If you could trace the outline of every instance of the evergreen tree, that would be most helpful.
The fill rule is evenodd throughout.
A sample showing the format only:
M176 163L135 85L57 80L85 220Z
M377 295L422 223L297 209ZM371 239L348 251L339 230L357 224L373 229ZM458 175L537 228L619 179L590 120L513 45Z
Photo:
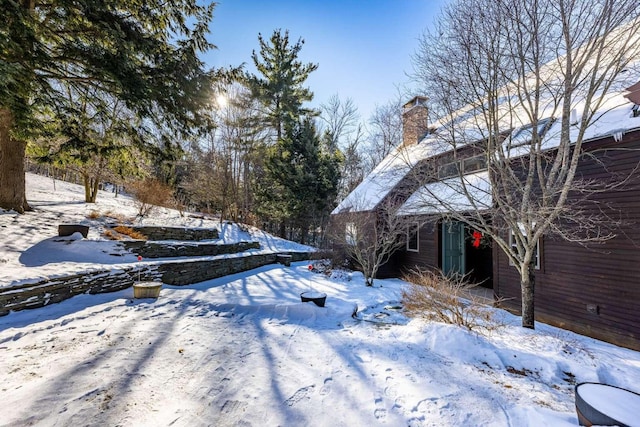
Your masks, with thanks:
M133 152L139 157L140 153L130 135L137 134L134 130L139 124L133 115L124 107L124 103L112 98L104 99L95 93L92 88L78 88L65 84L66 97L54 106L56 110L47 115L47 132L42 137L30 143L27 148L29 157L39 162L55 165L78 173L82 176L85 189L85 203L95 203L100 182L107 177L124 178L133 175L140 175L138 164L133 157Z
M171 135L173 142L180 135L192 133L206 125L201 111L211 102L210 89L216 73L205 71L197 54L212 47L205 39L212 16L214 3L206 6L195 0L179 0L168 2L157 0L134 1L128 0L54 0L47 2L32 0L0 0L3 20L0 26L0 207L23 212L29 209L25 196L24 161L26 141L36 138L48 113L57 111L65 101L64 83L90 90L97 97L119 99L146 124L155 123L156 134ZM143 128L131 129L144 134Z
M318 65L312 63L304 64L297 59L304 42L301 38L291 46L288 31L283 32L279 29L274 31L268 43L259 33L260 54L253 51L252 58L256 68L261 76L247 76L247 81L253 95L262 105L265 123L275 131L277 140L281 139L286 125L293 125L303 115L317 114L313 111L302 107L303 103L313 99L313 93L303 85L310 73L317 69Z
M286 126L284 137L267 150L266 169L258 192L260 203L261 213L269 218L289 223L290 227L300 234L298 240L305 242L308 230L323 226L336 198L338 184L340 179L340 163L342 158L339 151L329 151L331 139L327 136L321 139L311 118L305 117L295 124Z

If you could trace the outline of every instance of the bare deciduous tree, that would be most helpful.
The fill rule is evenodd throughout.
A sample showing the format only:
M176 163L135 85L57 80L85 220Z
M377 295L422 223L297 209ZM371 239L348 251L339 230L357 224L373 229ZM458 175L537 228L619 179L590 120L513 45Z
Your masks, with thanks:
M346 255L356 262L362 271L365 278L366 286L373 286L374 280L381 266L388 262L392 254L406 243L407 223L403 216L397 215L398 205L391 200L385 200L375 210L367 211L358 208L360 204L356 203L350 212L341 213L334 223L334 227L331 233L333 240L338 243L344 248Z
M365 139L364 129L354 102L349 98L343 102L338 96L334 95L325 103L321 105L320 128L329 137L331 150L339 149L343 157L341 168L341 178L338 189L338 200L342 200L362 181L366 173L366 169L363 151L364 147L362 143Z
M354 102L351 98L347 98L345 101L341 101L338 95L333 95L328 101L320 106L320 114L319 118L322 124L318 130L328 133L331 144L329 148L333 150L338 148L342 149L342 143L343 139L349 139L350 135L358 129L359 116L357 108Z
M206 138L201 140L190 149L189 179L181 184L182 190L187 193L192 202L220 213L222 219L227 219L248 221L247 215L252 211L252 174L256 163L260 161L256 148L267 135L258 125L257 102L249 96L248 89L237 83L219 86L218 106L212 114L216 127Z
M392 100L383 105L377 106L369 121L370 146L368 152L372 167L378 164L389 154L390 154L402 139L402 123L401 116L402 106L399 98L396 100Z
M554 234L575 242L602 242L614 236L607 228L601 211L586 203L593 194L619 186L624 178L601 183L583 179L576 172L579 164L590 156L583 146L590 126L597 122L604 108L611 106L610 92L621 90L638 81L637 64L640 57L639 24L640 4L635 0L524 0L520 1L469 0L452 3L444 8L437 29L424 34L414 59L415 75L429 94L432 111L442 118L433 139L447 145L455 161L461 147L475 149L489 172L463 178L464 169L454 162L455 177L422 187L422 202L414 200L415 207L430 205L444 215L466 223L490 237L520 273L523 327L534 328L534 293L536 249L542 236Z

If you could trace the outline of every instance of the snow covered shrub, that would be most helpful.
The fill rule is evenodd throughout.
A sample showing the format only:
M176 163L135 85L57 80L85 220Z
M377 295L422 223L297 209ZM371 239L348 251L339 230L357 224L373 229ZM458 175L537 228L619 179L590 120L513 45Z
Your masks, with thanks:
M493 329L497 326L494 322L491 310L484 304L479 296L473 295L470 291L478 285L469 283L466 276L456 275L446 275L440 271L436 272L424 270L413 270L402 278L411 284L402 291L402 302L408 315L423 317L429 320L453 324L464 327L470 330Z

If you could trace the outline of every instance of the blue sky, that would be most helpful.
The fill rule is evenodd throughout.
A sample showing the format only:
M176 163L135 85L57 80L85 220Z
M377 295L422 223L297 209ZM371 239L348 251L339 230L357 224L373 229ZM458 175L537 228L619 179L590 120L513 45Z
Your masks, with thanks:
M290 40L294 42L303 37L305 43L300 54L301 61L319 63L319 68L307 79L307 85L315 94L313 105L317 106L337 93L341 99L352 98L357 106L362 117L366 120L377 104L381 105L396 97L398 85L407 84L406 73L411 71L411 56L418 46L417 40L427 26L431 26L445 0L274 0L218 0L209 40L219 48L203 57L209 66L220 67L245 63L252 72L251 51L259 51L258 32L268 39L275 29L289 30Z

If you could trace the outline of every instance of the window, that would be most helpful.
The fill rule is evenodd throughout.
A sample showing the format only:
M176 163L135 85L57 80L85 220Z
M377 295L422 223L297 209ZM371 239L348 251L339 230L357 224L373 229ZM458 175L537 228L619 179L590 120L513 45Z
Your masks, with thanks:
M462 174L467 174L486 169L487 168L486 159L482 154L477 156L471 157L462 160L444 164L438 168L438 178L443 179L461 175Z
M486 162L486 158L482 155L471 157L463 160L463 169L465 174L466 174L486 169L487 167Z
M460 169L460 164L457 160L456 162L448 163L443 165L439 167L438 172L438 178L442 179L449 177L458 176Z
M357 241L357 228L355 224L356 223L351 222L347 223L346 222L345 231L345 240L347 244L351 246L355 246Z
M540 242L538 241L536 245L535 251L534 253L535 265L535 269L539 270L540 268ZM509 238L509 243L512 248L512 249L517 250L516 247L516 240L513 231L511 231ZM509 263L510 265L514 265L513 264L510 260Z
M518 147L526 145L532 141L534 130L534 126L531 124L520 128L511 136L510 141L510 147ZM537 123L537 132L538 138L542 138L549 126L547 126L551 121L551 117L546 119L540 120Z
M419 252L419 224L417 222L409 226L407 233L407 243L406 250L412 252Z

